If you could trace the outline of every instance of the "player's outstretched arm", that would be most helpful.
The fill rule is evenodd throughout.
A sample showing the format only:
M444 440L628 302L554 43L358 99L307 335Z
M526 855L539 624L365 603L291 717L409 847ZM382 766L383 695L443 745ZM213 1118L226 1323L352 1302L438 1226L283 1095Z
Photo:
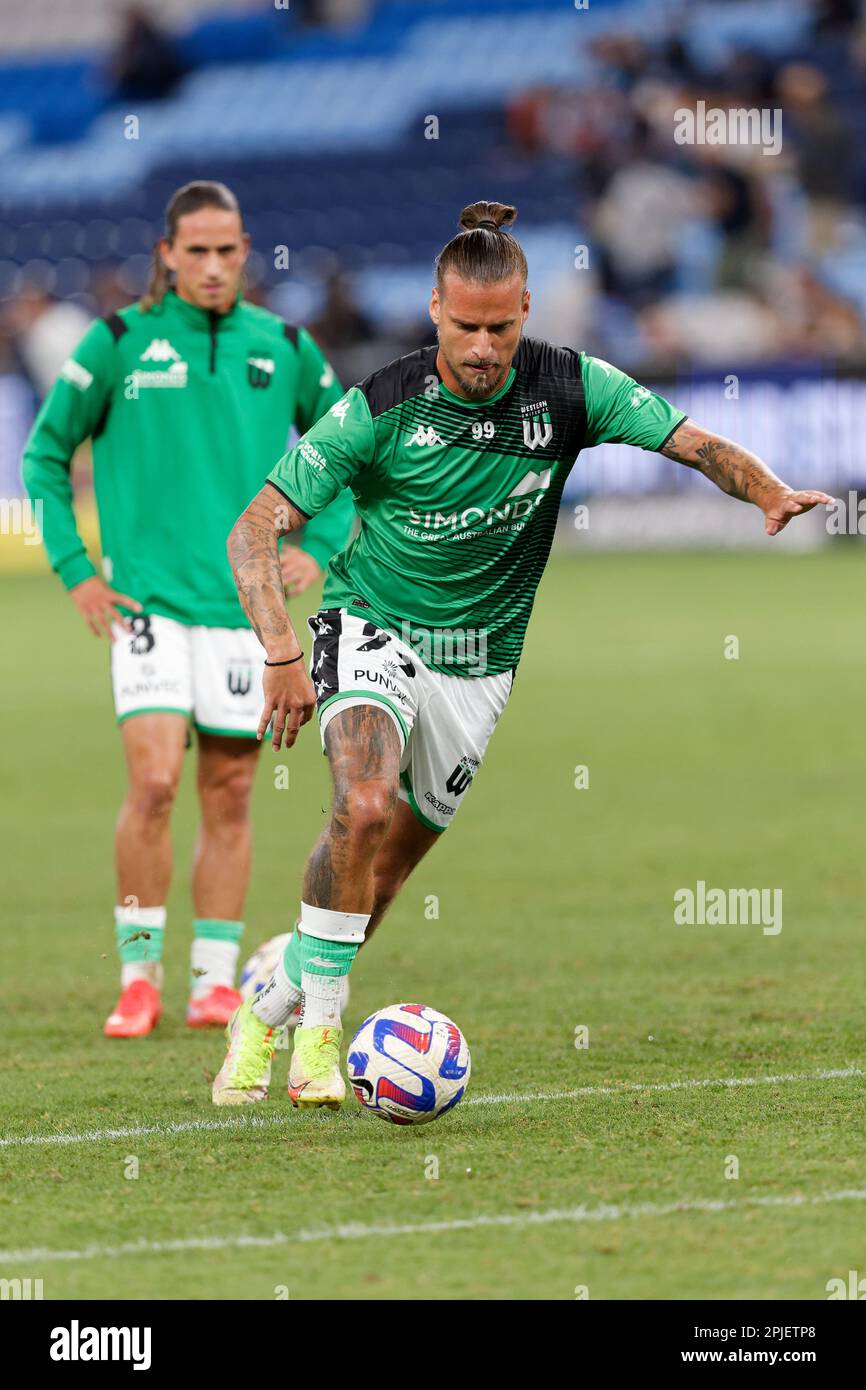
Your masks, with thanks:
M311 718L316 694L300 657L301 647L286 611L278 546L279 537L303 526L305 518L274 486L266 485L248 505L229 534L227 552L241 603L266 653L268 662L287 664L265 665L263 679L264 704L257 735L261 740L273 715L272 747L279 749L285 732L285 747L293 746L300 727Z
M817 505L833 503L833 498L821 491L795 491L785 484L754 454L732 441L704 429L690 420L685 420L674 432L659 452L668 457L700 471L718 487L731 496L756 505L764 512L766 531L771 537L781 531L794 516L807 512Z

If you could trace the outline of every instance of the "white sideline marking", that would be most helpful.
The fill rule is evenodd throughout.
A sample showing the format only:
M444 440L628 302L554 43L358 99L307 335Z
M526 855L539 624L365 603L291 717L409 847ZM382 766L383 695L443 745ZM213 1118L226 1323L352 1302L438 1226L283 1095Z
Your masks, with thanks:
M728 1088L866 1077L866 1070L854 1066L840 1069L819 1069L812 1072L753 1077L707 1078L654 1083L629 1082L614 1086L588 1086L559 1091L515 1092L468 1097L463 1105L493 1105L571 1099L594 1096L609 1097L638 1092L654 1093L717 1087ZM0 1149L25 1146L59 1145L151 1136L170 1136L185 1133L242 1130L284 1125L291 1122L293 1114L289 1111L268 1115L244 1113L233 1118L205 1120L82 1131L76 1133L34 1134L0 1138Z
M80 1250L44 1249L0 1251L0 1265L27 1262L72 1261L146 1254L166 1254L193 1251L271 1247L302 1243L317 1243L335 1240L358 1240L420 1234L442 1234L482 1228L516 1228L566 1223L574 1224L612 1222L627 1219L694 1213L718 1214L748 1207L791 1208L814 1206L843 1201L866 1201L866 1189L850 1189L809 1195L775 1195L722 1199L687 1199L663 1205L654 1203L581 1205L571 1208L532 1212L480 1215L469 1218L395 1225L350 1223L323 1228L297 1231L293 1234L276 1232L268 1236L243 1235L151 1241L143 1239L114 1246L92 1244Z

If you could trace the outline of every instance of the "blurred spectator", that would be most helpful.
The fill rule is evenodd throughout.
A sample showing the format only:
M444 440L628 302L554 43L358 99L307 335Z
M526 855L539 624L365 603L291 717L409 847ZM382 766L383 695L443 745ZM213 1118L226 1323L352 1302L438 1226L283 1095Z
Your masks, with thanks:
M142 7L134 6L128 9L122 21L123 26L120 40L110 61L109 72L115 100L146 101L168 96L186 73L187 66L176 43Z
M806 63L794 63L784 66L776 78L776 93L783 111L783 139L793 143L800 181L810 201L811 251L818 254L836 243L838 223L852 190L851 149L851 133L846 121L829 101L826 77L815 67Z
M353 298L349 284L343 272L339 270L331 273L326 283L324 304L318 316L310 326L311 331L324 352L329 355L371 340L374 336L374 329Z
M720 238L720 250L715 273L715 283L720 288L748 288L753 282L756 266L763 257L768 241L769 208L758 180L718 162L708 160L708 169L696 191L698 206Z
M634 157L615 173L595 206L592 224L600 253L602 285L607 293L630 299L638 308L674 288L681 222L693 209L694 195L690 181L646 152L646 141L642 139L636 146Z
M39 286L28 286L7 305L4 317L8 331L13 337L21 362L39 397L44 397L56 378L63 364L77 345L91 321L89 315L73 301L58 302Z
M731 363L766 360L778 354L784 342L783 327L776 312L756 296L737 291L722 291L707 295L677 295L647 307L640 316L640 325L652 354L665 359L693 360L697 363Z

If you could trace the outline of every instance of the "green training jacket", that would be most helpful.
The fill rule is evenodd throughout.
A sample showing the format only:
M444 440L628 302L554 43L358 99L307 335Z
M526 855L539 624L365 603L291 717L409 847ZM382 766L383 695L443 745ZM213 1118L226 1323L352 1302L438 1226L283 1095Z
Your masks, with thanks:
M227 314L200 309L169 291L161 303L144 312L137 304L92 324L60 373L39 412L24 450L23 479L31 500L42 502L42 532L50 563L68 589L96 573L76 527L69 467L75 449L90 436L105 577L115 588L137 599L146 611L188 624L221 627L249 627L238 599L226 553L226 538L241 511L260 489L276 459L284 452L292 424L303 434L343 395L335 373L305 329L288 325L271 312L239 299ZM351 494L347 488L303 530L301 546L325 569L332 555L347 544L355 517Z

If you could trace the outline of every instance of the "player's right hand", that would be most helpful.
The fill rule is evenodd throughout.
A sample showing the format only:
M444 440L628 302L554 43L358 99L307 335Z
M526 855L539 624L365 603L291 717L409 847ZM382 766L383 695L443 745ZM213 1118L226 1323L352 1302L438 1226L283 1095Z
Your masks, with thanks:
M69 594L93 634L97 636L107 636L111 641L115 640L113 628L117 623L127 630L131 630L130 620L120 612L118 604L135 612L141 612L143 605L129 596L114 590L100 576L92 576L71 588Z
M285 666L265 666L263 676L264 705L257 733L258 740L262 740L273 715L272 747L279 751L284 734L286 750L293 746L300 728L311 719L315 702L315 690L301 660Z

